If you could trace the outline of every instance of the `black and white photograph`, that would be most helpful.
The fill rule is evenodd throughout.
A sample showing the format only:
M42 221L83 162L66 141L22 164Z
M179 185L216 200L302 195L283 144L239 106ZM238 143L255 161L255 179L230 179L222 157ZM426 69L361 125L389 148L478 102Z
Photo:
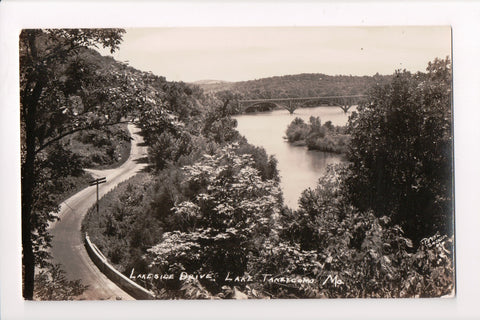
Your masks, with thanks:
M309 27L231 27L111 28L44 28L20 30L19 43L21 174L22 290L25 300L320 299L351 298L455 298L455 234L453 144L452 30L448 26Z
M480 3L469 1L290 1L210 0L154 1L146 0L62 1L2 0L0 8L0 318L8 320L161 319L241 320L245 319L472 320L480 317L479 195L480 119Z

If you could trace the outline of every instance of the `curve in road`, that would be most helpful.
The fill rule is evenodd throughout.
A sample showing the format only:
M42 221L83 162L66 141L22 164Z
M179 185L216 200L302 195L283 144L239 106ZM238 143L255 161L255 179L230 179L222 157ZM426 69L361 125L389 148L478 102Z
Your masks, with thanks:
M89 208L95 204L96 198L96 187L87 187L62 203L60 207L59 215L60 219L50 226L50 233L53 237L51 251L54 263L59 263L66 274L67 278L71 280L80 279L83 284L89 287L78 299L95 300L134 300L133 298L106 277L93 263L87 253L81 233L81 224ZM117 168L105 170L85 169L95 177L106 177L107 183L100 185L99 196L102 197L120 183L135 175L147 165L141 159L147 156L146 147L141 145L144 141L139 134L139 129L132 124L128 124L128 129L132 138L130 155L126 162Z

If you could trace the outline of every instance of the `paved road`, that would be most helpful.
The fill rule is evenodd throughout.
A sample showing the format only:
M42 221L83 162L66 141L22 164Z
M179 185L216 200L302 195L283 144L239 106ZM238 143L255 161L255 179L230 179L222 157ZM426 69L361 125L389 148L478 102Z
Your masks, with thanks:
M82 221L89 208L95 204L96 198L96 187L92 186L82 190L68 199L61 205L60 220L50 226L50 232L53 237L51 252L55 263L60 263L65 271L68 279L81 279L83 284L90 286L79 299L96 300L133 300L133 298L108 279L94 264L89 257L84 245L80 230ZM121 182L133 176L147 165L138 160L146 156L146 147L138 145L144 141L138 134L138 129L133 125L129 123L128 128L133 139L129 158L124 164L117 168L105 170L88 170L94 178L105 177L107 182L100 185L99 193L101 197Z

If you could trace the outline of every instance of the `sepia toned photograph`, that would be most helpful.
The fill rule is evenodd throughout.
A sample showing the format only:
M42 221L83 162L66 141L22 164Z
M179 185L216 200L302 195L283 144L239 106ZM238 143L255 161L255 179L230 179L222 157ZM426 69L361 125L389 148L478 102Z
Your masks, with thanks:
M356 298L454 298L456 293L453 137L452 31L450 26L374 26L370 27L192 27L104 29L23 29L19 36L22 280L24 300L67 300L321 299Z

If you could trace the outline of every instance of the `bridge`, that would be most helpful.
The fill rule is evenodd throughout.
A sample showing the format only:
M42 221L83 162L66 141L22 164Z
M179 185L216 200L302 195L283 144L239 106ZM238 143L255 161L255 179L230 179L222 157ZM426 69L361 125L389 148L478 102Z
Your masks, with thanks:
M342 96L328 96L308 97L286 98L261 99L241 100L237 100L237 110L241 113L249 113L263 111L269 111L279 107L287 110L292 114L297 108L313 106L319 106L340 107L345 113L354 105L356 105L365 98L365 95L344 95Z

